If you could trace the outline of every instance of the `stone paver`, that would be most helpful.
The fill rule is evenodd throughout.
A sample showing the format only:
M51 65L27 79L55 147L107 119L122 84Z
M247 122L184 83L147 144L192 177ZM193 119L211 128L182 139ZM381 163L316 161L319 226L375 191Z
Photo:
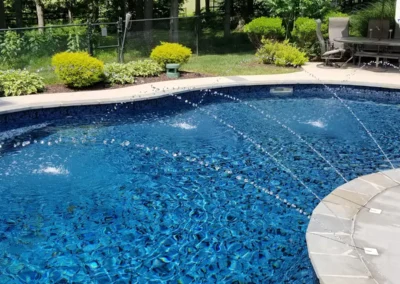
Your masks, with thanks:
M360 177L343 185L335 190L318 205L313 212L307 232L307 244L310 258L316 273L321 283L328 284L352 284L356 283L365 284L374 283L391 284L400 283L400 212L399 208L400 200L400 169L396 169ZM368 253L364 249L373 249L377 251L377 255ZM325 209L327 204L330 210ZM329 203L335 204L329 207Z

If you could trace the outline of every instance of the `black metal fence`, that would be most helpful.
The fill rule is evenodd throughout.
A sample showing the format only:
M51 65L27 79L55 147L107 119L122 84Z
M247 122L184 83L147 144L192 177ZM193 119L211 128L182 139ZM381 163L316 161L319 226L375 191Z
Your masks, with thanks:
M183 18L163 18L147 20L135 20L126 22L121 19L115 22L104 22L45 26L41 28L37 27L5 29L0 29L0 69L23 68L33 69L37 66L39 70L43 65L50 66L52 56L58 52L69 51L86 51L106 62L117 62L128 61L149 56L152 49L161 42L178 42L191 48L194 54L199 54L199 46L200 22L198 17L185 17Z

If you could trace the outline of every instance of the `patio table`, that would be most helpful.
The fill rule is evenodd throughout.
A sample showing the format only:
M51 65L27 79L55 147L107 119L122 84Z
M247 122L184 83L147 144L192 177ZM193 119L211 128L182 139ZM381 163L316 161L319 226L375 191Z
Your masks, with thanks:
M400 47L400 39L379 39L375 38L357 37L343 37L339 38L335 38L334 41L348 44L352 46L352 48L350 48L353 59L353 61L355 61L355 57L354 57L358 46L363 45L367 45L378 46L378 51L376 54L377 61L376 63L376 67L378 67L378 62L380 57L383 58L390 58L389 54L382 54L379 49L381 46L390 47Z

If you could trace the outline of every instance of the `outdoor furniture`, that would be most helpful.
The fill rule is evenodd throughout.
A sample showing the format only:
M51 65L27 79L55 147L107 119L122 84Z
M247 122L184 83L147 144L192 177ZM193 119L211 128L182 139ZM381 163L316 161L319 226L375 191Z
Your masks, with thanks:
M388 39L389 37L390 24L389 20L385 19L370 19L368 25L368 37L371 38L384 39Z
M381 19L370 19L368 23L368 32L367 37L373 39L385 39L389 38L389 31L390 25L389 20ZM370 45L362 45L364 46L359 46L361 52L378 52L380 51L378 46Z
M400 47L400 39L382 39L380 40L375 38L353 37L343 37L341 38L336 38L335 41L348 44L351 46L351 52L353 57L359 57L359 65L361 62L361 57L368 57L375 58L376 62L376 67L379 67L379 59L395 59L399 60L400 65L400 54L387 52L381 52L380 49L382 47ZM372 45L378 47L378 51L374 52L361 50L360 47L364 45Z
M321 20L316 20L317 24L317 30L316 28L317 35L321 48L321 58L325 61L325 65L329 65L340 66L337 64L331 62L336 61L342 60L346 51L343 43L338 42L334 41L335 38L340 37L348 37L349 18L338 17L336 18L329 18L329 40L327 41L324 40L321 29Z

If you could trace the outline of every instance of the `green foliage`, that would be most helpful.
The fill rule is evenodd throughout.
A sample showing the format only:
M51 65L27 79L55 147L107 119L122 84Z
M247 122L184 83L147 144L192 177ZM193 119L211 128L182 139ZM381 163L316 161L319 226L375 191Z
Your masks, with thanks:
M302 51L306 52L310 56L314 56L318 54L319 46L316 34L316 29L317 25L315 20L310 18L305 17L297 18L294 24L294 28L292 32L292 37L297 47L299 47Z
M374 19L390 19L390 25L393 26L395 25L395 0L386 0L385 6L382 14L382 2L378 1L370 4L363 9L360 10L353 14L350 19L351 31L352 35L357 36L368 36L368 26L369 20Z
M103 75L104 66L103 62L95 58L91 57L88 53L84 52L77 52L73 53L67 52L63 52L57 54L53 56L52 61L52 65L55 69L55 71L58 76L66 85L77 88L85 87L90 86L103 80L104 74Z
M303 1L295 0L265 0L265 4L269 11L272 16L279 17L283 19L286 30L287 37L288 36L292 25L295 19L300 15L304 17L317 18L321 18L328 12L330 8L331 0L301 0Z
M131 68L133 76L138 77L148 77L157 76L164 71L164 68L163 68L156 62L152 60L139 60L137 61L133 61L126 64Z
M165 68L166 64L174 63L179 64L187 63L192 55L192 51L188 48L180 44L176 43L161 42L161 44L153 49L151 53L150 58L152 59Z
M81 46L81 38L79 34L77 34L69 33L67 43L68 49L66 50L70 52L74 52L81 51L82 50Z
M304 65L308 60L306 54L290 44L288 41L280 42L273 41L265 39L261 41L263 45L257 50L256 56L265 64L274 64L278 66L295 66L295 67Z
M31 73L25 70L10 70L6 71L0 71L0 95L9 96L15 96L26 95L36 93L44 89L45 86L42 78L38 75L34 73Z
M110 63L105 65L104 70L107 83L108 82L114 85L115 84L122 84L120 85L129 84L133 84L135 80L129 67L127 64L115 63Z
M275 40L284 38L285 30L282 25L282 18L273 18L261 17L253 20L249 23L244 26L244 32L248 34L250 40L256 47L260 46L262 38L275 39Z
M126 64L115 63L105 64L105 75L108 82L112 84L130 84L134 83L134 77L143 77L158 76L164 69L156 62L152 60L141 60L137 61L133 61Z
M73 26L75 27L53 28L47 28L44 32L40 32L37 30L30 30L19 33L12 31L8 31L4 33L0 33L0 62L10 67L27 66L33 58L49 56L61 51L77 51L86 49L87 45L86 40L82 40L86 34L86 26Z
M0 53L1 55L0 60L2 63L6 63L6 64L17 58L21 55L23 44L23 42L20 35L14 31L7 31L4 36L0 39Z

